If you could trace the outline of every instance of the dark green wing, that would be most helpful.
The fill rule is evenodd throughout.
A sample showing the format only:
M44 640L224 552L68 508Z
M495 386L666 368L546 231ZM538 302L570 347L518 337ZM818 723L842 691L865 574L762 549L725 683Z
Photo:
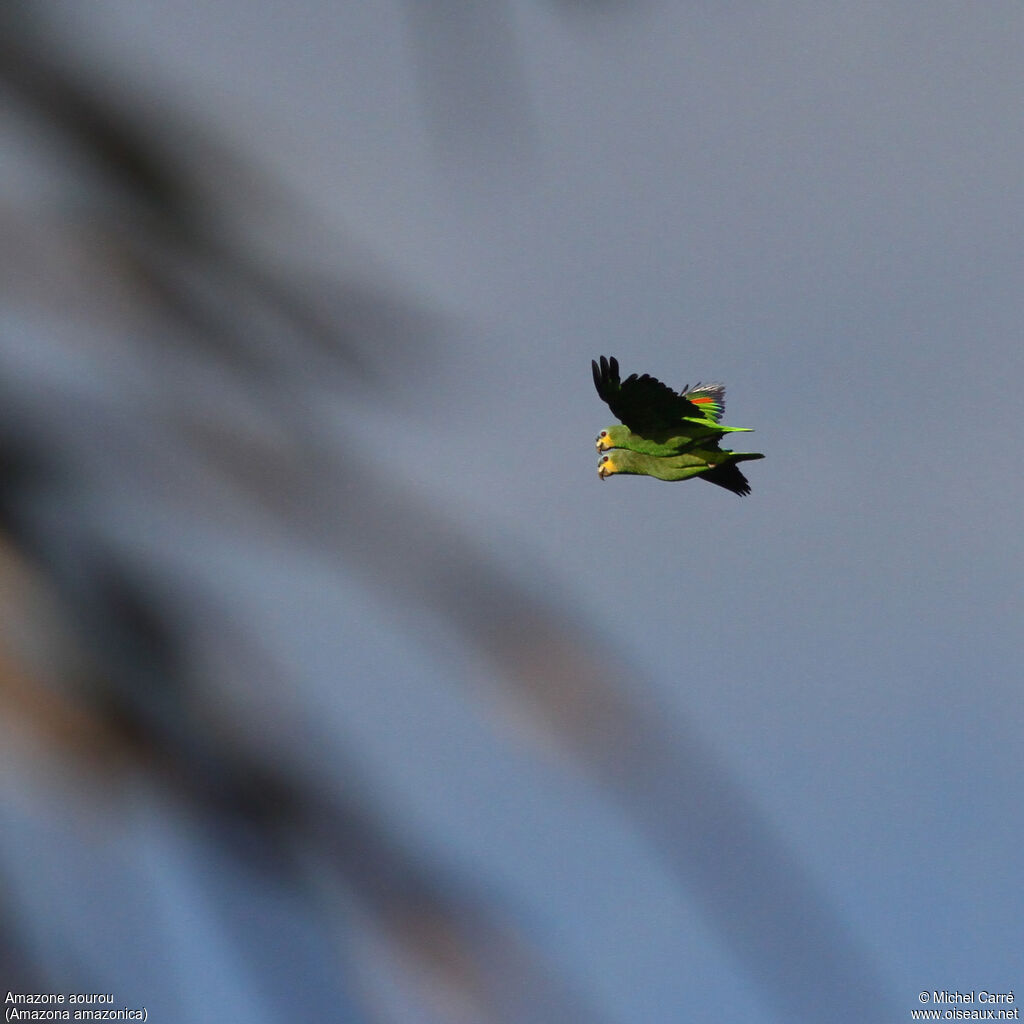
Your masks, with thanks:
M720 423L724 410L724 385L720 383L703 384L699 383L691 387L684 387L680 394L692 403L700 406L700 415L709 419L716 423Z
M702 473L699 478L725 488L740 496L748 495L751 490L748 480L735 463L763 458L761 453L737 454L732 460L725 462Z
M624 381L620 379L619 368L616 358L600 356L600 363L592 361L593 376L597 392L618 419L634 433L648 438L667 432L683 418L705 418L706 412L660 381L647 374L640 376L633 374Z

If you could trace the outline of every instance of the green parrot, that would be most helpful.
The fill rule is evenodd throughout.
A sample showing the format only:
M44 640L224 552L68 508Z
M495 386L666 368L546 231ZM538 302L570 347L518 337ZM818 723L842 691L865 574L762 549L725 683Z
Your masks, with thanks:
M672 456L657 457L625 449L617 449L601 456L598 472L601 479L618 473L650 476L667 481L685 480L696 476L742 496L750 493L749 483L736 463L764 458L761 453L739 453L716 448L692 448L685 453Z
M597 451L624 448L652 456L667 456L680 454L698 442L709 442L731 432L749 432L750 428L738 428L721 425L719 421L724 409L724 385L717 383L684 388L679 394L652 376L633 374L624 381L620 380L617 359L600 356L600 364L591 361L596 391L622 423L600 432L596 442Z

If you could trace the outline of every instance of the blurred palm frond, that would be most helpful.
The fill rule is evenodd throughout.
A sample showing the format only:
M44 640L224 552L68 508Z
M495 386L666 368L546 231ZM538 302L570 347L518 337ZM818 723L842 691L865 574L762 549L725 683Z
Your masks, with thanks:
M330 936L335 956L291 965L295 977L351 1007L352 1019L371 1019L375 999L360 989L352 947L368 932L387 944L408 980L420 978L435 1020L600 1020L599 1011L552 967L518 914L464 876L431 860L373 798L373 786L348 750L302 731L317 709L297 708L289 730L279 705L258 706L261 695L287 693L306 667L279 661L231 598L232 586L197 566L203 544L280 551L296 573L317 562L356 588L443 620L484 657L493 678L583 765L652 840L745 969L786 1015L824 1004L837 1020L863 1020L878 1012L881 986L873 967L760 810L697 736L672 732L628 695L635 668L575 622L571 602L516 583L415 491L332 435L320 403L378 387L410 354L409 337L436 338L438 320L376 272L335 283L242 218L270 206L284 222L303 216L228 152L160 103L119 90L55 51L24 2L7 8L0 48L0 90L22 110L31 146L77 170L62 180L64 207L29 200L0 212L9 225L0 280L10 312L0 330L0 520L7 537L1 572L13 624L0 660L0 697L25 737L63 768L66 798L117 799L137 779L154 815L172 820L180 805L199 821L208 856L253 881L251 893L284 892L314 935ZM51 920L30 927L28 905L0 904L0 944L40 988L91 987L99 951L79 946L53 906ZM439 75L466 7L411 14ZM258 977L271 930L248 935L220 916L230 950ZM228 672L244 673L251 693L232 704L213 680L207 656L215 638ZM523 117L501 71L484 97L498 122ZM21 848L0 846L0 879L14 880ZM267 1020L288 1001L264 979ZM474 135L481 129L471 111L459 108L454 119ZM441 75L438 95L469 90ZM497 36L492 57L509 53Z

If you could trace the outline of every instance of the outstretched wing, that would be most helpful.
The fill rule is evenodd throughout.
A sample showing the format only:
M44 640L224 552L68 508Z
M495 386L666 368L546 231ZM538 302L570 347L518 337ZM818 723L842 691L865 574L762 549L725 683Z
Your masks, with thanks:
M617 359L600 356L600 363L592 361L593 377L598 394L608 405L614 415L634 433L649 437L664 433L674 427L684 418L706 418L705 405L698 405L679 394L663 383L647 374L640 376L634 374L621 382Z
M724 397L725 389L724 384L716 382L707 384L698 383L693 388L687 387L681 393L683 398L699 407L699 415L719 423L724 412Z
M701 474L700 479L713 483L741 496L749 494L751 489L748 481L744 474L738 469L737 463L765 458L762 453L732 453L731 457L727 460Z

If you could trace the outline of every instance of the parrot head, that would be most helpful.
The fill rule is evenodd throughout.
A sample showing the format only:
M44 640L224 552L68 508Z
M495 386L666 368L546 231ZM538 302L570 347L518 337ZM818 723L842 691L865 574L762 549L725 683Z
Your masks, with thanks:
M615 456L605 454L600 458L598 471L599 477L603 480L609 476L619 472L619 468L616 464Z
M625 427L618 425L613 426L601 431L596 439L596 447L599 452L603 452L609 449L622 446L621 442L628 431Z

